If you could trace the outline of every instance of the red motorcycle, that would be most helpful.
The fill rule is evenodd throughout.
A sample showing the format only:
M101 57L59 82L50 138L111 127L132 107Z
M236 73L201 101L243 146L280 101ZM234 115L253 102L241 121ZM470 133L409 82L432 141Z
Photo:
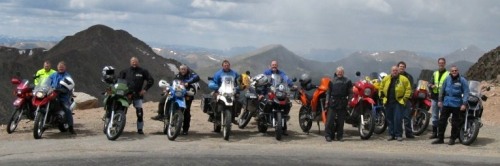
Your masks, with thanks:
M374 106L376 102L372 98L375 92L375 88L373 84L369 81L362 79L354 83L353 90L353 95L352 99L348 102L349 109L348 107L346 118L346 123L351 124L355 127L357 127L360 134L361 139L369 139L373 133L375 128L375 119L376 111ZM356 71L356 76L360 77L361 73Z
M429 124L430 119L430 115L428 112L431 106L431 102L429 89L428 86L428 82L423 80L419 80L416 88L410 100L412 106L410 116L411 114L411 124L412 130L414 135L421 135L427 128Z
M40 84L35 87L34 92L34 96L32 100L32 104L36 107L35 116L33 135L35 139L40 139L45 130L53 126L57 126L61 132L65 132L68 130L68 126L66 122L66 118L65 113L62 109L60 104L57 100L57 96L65 90L53 89L50 85L51 79L47 78L42 80Z
M34 115L34 107L31 102L32 96L33 85L30 84L29 80L19 78L19 74L17 74L17 77L13 77L11 80L11 84L16 85L16 90L14 91L14 95L18 97L16 99L13 103L15 109L8 123L7 127L7 131L9 134L13 132L14 132L23 116L31 120L33 120L35 116Z

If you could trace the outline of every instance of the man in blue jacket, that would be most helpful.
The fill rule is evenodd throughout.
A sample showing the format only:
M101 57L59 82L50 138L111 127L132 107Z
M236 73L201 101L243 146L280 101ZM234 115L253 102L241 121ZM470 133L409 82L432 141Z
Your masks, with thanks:
M459 136L460 124L463 118L463 114L460 112L466 110L467 99L469 95L469 89L467 80L463 77L459 75L457 66L452 66L450 71L450 75L446 77L439 95L438 102L438 107L442 108L439 120L438 139L432 142L432 144L444 144L444 135L448 119L451 113L452 115L452 123L451 134L450 138L449 145L454 145L456 140Z
M74 82L68 72L66 72L66 66L64 61L60 61L57 66L57 72L56 72L52 74L48 77L50 80L50 86L55 89L60 91L58 95L58 101L59 101L61 105L63 110L64 110L67 122L69 128L68 129L69 133L74 134L76 134L73 127L73 118L72 113L70 108L71 104L71 98L73 94L72 91L74 87Z
M238 80L240 75L235 71L230 68L230 64L228 60L224 60L222 63L222 69L218 70L215 74L214 73L213 80L209 81L209 89L214 91L213 94L212 98L213 98L212 102L215 104L218 93L219 93L218 90L222 84L223 80L222 81L222 76L227 75L231 76L235 79L233 81L235 88L236 86L236 90L238 89L238 85L237 80ZM233 115L233 123L236 123L236 120L234 118L238 115ZM213 117L211 116L210 116L208 121L213 121ZM235 99L235 103L237 107L237 99ZM235 98L237 97L235 93Z

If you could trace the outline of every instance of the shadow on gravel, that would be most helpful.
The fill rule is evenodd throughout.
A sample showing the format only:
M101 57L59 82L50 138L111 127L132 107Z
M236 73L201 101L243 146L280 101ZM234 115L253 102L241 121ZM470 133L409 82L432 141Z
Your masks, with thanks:
M132 131L123 131L123 133L114 141L128 141L143 140L143 139L148 137L147 135L143 135L136 133L138 132ZM105 137L107 137L104 134L102 135Z
M478 137L475 142L470 145L472 147L480 147L487 146L487 145L492 143L495 142L495 139L491 138L484 138Z

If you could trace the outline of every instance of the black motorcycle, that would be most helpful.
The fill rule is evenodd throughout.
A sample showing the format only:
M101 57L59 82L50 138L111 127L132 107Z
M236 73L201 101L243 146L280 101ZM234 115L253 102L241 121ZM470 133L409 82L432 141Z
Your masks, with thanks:
M463 124L461 125L459 139L463 145L469 145L473 143L476 139L478 135L480 129L483 125L481 121L481 117L483 112L483 106L482 102L487 100L487 96L481 94L480 82L471 80L469 83L470 94L467 100L468 105L465 114L465 118ZM489 87L485 90L490 91Z

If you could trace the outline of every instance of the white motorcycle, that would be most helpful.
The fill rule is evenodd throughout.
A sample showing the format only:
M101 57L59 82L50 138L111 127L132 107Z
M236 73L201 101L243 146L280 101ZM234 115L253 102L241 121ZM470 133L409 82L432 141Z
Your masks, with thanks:
M205 95L202 105L205 113L209 114L211 121L214 125L214 132L220 132L222 127L223 136L224 140L228 140L230 135L231 127L232 120L234 115L236 114L235 109L236 105L235 96L236 94L235 77L231 75L223 74L221 77L222 83L220 87L217 91L217 95L215 101L212 101L212 95ZM209 77L209 81L213 79Z

